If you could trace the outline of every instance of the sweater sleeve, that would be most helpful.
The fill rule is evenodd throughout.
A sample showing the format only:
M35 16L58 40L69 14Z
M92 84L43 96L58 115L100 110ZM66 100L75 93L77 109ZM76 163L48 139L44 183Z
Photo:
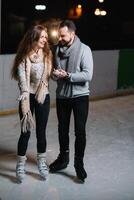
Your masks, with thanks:
M91 81L93 74L93 61L91 49L86 45L83 46L83 51L80 64L81 71L77 71L74 73L70 73L69 76L70 82L82 82Z
M18 73L19 85L20 91L21 93L26 92L28 92L28 90L26 78L25 64L24 61L21 63L20 64L18 67Z

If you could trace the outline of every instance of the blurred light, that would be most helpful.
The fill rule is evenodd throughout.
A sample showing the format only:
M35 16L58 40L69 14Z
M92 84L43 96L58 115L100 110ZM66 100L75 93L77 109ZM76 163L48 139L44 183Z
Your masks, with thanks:
M104 16L108 13L104 10L102 10L100 14L103 16Z
M100 16L100 9L98 8L96 8L94 14L98 16L99 14Z
M97 0L101 3L103 3L105 1L103 0Z
M108 13L106 11L98 8L96 8L94 12L95 15L98 16L104 16Z
M35 8L37 10L45 10L46 8L46 6L44 5L36 5Z
M51 34L52 37L58 37L58 31L56 30L51 30L50 34Z
M82 7L83 6L79 4L79 5L76 6L81 9Z
M68 18L73 19L79 19L82 15L82 6L83 5L79 4L78 5L72 8L71 7L68 13Z
M78 4L80 5L76 5L78 6L75 8L76 13L78 17L79 18L82 14L82 5Z

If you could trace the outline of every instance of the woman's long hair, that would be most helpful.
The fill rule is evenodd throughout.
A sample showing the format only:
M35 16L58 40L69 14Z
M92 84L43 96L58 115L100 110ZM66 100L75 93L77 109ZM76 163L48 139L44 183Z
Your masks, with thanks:
M34 47L35 45L38 41L40 37L41 33L44 29L47 34L47 29L42 25L36 25L34 26L33 26L27 31L22 39L19 44L16 55L14 61L13 66L11 72L11 78L17 80L18 80L18 72L17 74L19 64L28 56ZM46 42L44 48L43 47L44 56L47 56L48 59L52 59L52 55L48 42Z

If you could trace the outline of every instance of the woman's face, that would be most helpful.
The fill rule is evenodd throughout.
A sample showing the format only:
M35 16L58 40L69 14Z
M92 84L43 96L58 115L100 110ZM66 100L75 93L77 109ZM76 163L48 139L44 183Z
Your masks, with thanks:
M47 37L48 39L47 32L46 34L45 30L43 30L40 35L40 37L37 43L37 47L38 49L43 48L44 48L45 43L47 42Z

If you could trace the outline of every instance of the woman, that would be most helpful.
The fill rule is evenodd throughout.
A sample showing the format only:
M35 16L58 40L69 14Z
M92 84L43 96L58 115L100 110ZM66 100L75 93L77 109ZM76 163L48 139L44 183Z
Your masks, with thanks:
M23 181L25 175L25 171L26 153L31 132L31 130L35 125L33 118L33 111L35 114L36 129L37 147L37 163L40 175L43 179L47 179L48 175L48 168L46 162L46 127L48 119L49 112L50 106L50 98L49 94L48 85L49 78L51 74L52 68L52 54L48 44L48 38L47 31L45 27L41 25L35 25L30 28L26 33L21 41L15 58L13 67L11 72L12 78L18 81L20 91L19 104L19 113L21 125L21 134L18 143L17 151L17 155L16 176L19 182Z

